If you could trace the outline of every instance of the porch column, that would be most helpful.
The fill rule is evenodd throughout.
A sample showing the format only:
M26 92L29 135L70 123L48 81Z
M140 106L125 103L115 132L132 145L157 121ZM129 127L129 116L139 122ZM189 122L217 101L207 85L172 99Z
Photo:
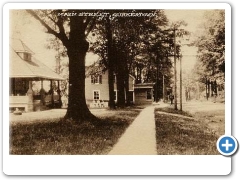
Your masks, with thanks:
M43 87L43 80L41 80L41 89L40 89L41 103L43 105L45 105L45 91Z
M33 94L32 85L32 81L29 81L29 88L27 92L28 100L28 111L31 111L29 112L33 111Z
M15 88L16 90L15 86L16 88L15 78L13 78L12 81L12 86L13 90L12 88L12 94L15 95L16 95L16 93Z
M60 83L58 79L58 87L57 91L59 103L59 108L63 107L62 106L62 103L61 96Z

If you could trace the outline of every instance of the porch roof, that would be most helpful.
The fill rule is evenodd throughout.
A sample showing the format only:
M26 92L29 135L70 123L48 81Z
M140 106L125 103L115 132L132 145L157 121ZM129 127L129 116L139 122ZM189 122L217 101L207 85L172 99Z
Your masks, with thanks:
M22 59L16 52L13 48L14 47L10 46L9 51L10 64L10 68L9 77L12 78L24 78L39 79L58 80L63 80L65 79L53 71L48 67L36 59L32 56L31 61L27 61ZM31 51L28 47L27 50L28 52ZM19 49L16 50L19 52Z
M141 84L136 84L134 85L134 89L140 89L153 88L154 84L155 83L139 83Z

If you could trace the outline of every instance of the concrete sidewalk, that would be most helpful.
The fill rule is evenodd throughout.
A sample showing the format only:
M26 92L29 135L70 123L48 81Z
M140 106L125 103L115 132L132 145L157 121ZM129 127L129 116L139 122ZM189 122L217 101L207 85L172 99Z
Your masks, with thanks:
M109 155L157 155L156 146L156 139L154 111L155 107L159 107L168 106L164 104L160 104L162 105L151 106L144 109L142 111L128 128L126 131L119 140L118 142L109 153Z

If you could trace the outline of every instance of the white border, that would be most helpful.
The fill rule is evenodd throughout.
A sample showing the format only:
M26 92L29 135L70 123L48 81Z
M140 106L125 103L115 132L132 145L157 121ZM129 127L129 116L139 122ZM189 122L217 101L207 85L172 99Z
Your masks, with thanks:
M225 157L220 155L210 156L139 156L19 156L9 155L9 124L8 105L9 69L7 68L9 65L8 58L9 60L9 20L8 9L56 9L69 8L92 9L96 7L99 9L127 9L154 9L225 9L226 11L226 65L226 80L225 84L226 90L225 94L226 104L225 126L226 134L231 134L231 49L231 8L229 4L225 3L196 3L192 4L186 3L126 3L95 3L49 3L45 4L37 3L13 3L11 4L5 4L3 8L3 65L3 75L5 75L3 81L3 87L8 87L3 89L3 101L5 105L3 108L3 115L4 119L3 124L3 173L10 175L228 175L231 171L231 158Z

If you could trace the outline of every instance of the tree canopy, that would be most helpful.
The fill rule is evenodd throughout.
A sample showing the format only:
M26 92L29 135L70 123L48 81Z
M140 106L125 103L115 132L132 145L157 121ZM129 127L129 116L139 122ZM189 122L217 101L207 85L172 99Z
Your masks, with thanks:
M196 46L198 47L198 54L199 52L198 59L199 61L204 68L202 72L198 72L201 73L201 77L204 76L208 79L212 81L216 80L218 84L224 84L225 78L225 14L224 10L215 10L213 11L207 11L205 14L205 21L203 25L204 30L201 36L199 36L196 42Z

